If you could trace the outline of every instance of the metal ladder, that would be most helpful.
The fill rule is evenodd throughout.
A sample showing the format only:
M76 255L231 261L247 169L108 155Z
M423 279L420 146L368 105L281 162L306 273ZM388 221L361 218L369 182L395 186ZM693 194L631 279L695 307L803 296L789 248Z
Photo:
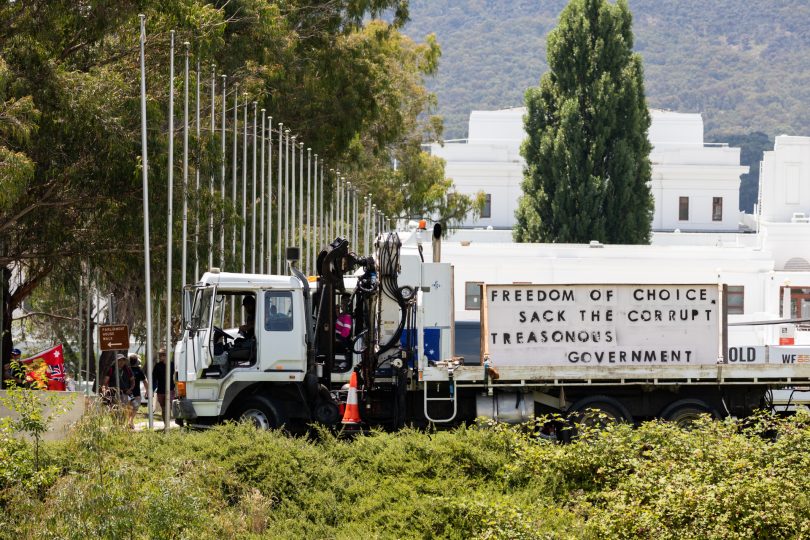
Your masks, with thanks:
M457 390L456 385L453 380L453 366L448 366L448 380L450 392L450 397L428 397L428 384L426 381L423 386L423 393L424 415L427 420L433 423L445 423L450 422L456 418L458 402L457 397ZM430 401L451 401L453 405L453 410L452 415L447 418L441 419L435 419L431 417L428 411Z

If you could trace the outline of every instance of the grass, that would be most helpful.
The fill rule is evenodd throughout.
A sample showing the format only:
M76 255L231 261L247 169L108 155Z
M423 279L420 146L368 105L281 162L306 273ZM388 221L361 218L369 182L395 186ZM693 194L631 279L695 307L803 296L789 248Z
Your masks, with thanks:
M102 413L88 415L66 441L44 444L41 470L33 470L30 445L2 435L0 441L0 538L460 538L810 538L810 420L805 415L784 421L765 414L748 423L703 421L689 432L659 421L634 428L618 424L598 432L585 430L575 442L564 446L533 437L531 429L488 424L432 433L407 430L392 434L374 433L348 442L323 432L309 440L232 424L201 432L174 430L170 433L128 432Z

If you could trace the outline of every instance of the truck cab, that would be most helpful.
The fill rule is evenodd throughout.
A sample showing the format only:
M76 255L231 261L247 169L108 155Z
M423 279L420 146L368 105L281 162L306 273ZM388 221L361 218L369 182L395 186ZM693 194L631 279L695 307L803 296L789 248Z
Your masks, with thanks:
M183 397L176 404L176 416L191 421L200 420L207 424L218 419L238 416L241 411L233 408L234 398L246 390L268 383L301 383L307 372L306 311L301 280L293 276L268 276L220 272L214 270L204 274L199 283L187 288L187 303L190 307L182 339L178 344L175 352L177 375Z
M418 236L393 233L378 238L376 257L359 257L348 249L348 242L340 237L323 249L318 259L318 276L306 277L291 264L291 276L256 275L221 272L215 269L204 274L198 283L186 289L184 333L175 350L179 398L173 402L173 414L186 424L205 425L228 419L250 418L260 427L292 426L314 422L335 425L348 392L345 387L356 371L367 416L363 421L399 427L422 406L415 401L420 372L426 364L449 358L452 350L452 270L449 264L425 262Z

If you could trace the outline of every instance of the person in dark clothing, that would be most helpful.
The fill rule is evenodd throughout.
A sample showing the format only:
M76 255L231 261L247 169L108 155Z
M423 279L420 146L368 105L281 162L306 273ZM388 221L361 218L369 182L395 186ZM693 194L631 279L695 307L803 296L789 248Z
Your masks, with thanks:
M20 359L21 355L21 351L14 347L11 352L11 357L9 363L5 364L4 367L2 376L4 380L3 387L6 388L10 386L23 386L25 382L25 378L23 372Z
M133 375L134 381L134 386L129 401L130 409L129 424L131 428L134 428L134 419L141 404L142 395L141 392L141 384L146 388L146 376L142 369L140 360L136 354L129 354L129 365Z
M159 406L163 414L164 422L168 422L169 411L165 409L165 402L167 390L167 385L170 396L170 400L174 400L175 386L173 375L175 368L174 362L171 362L170 369L169 385L166 384L166 363L167 353L165 348L161 348L158 354L158 361L153 368L152 376L151 378L153 391L155 392Z
M245 295L243 298L242 305L245 311L245 323L239 329L239 333L246 339L251 339L255 337L255 324L256 302L255 297L251 295Z
M136 399L139 406L143 395L141 389L141 385L146 392L148 383L146 375L143 370L140 359L136 354L129 354L130 369L132 370L135 381L135 387L132 394Z
M102 392L110 405L121 405L125 407L127 413L129 426L133 427L134 416L131 405L132 398L132 394L136 385L134 374L129 366L127 356L119 353L116 356L115 362L109 368L104 378L102 388Z

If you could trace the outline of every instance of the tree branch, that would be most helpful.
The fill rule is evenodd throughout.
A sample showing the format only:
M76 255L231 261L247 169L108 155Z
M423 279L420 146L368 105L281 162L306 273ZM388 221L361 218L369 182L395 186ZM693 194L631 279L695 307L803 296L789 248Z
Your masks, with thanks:
M32 317L46 317L64 321L78 322L79 321L78 317L73 317L65 316L44 312L29 312L14 318L11 320L16 321L23 320Z

